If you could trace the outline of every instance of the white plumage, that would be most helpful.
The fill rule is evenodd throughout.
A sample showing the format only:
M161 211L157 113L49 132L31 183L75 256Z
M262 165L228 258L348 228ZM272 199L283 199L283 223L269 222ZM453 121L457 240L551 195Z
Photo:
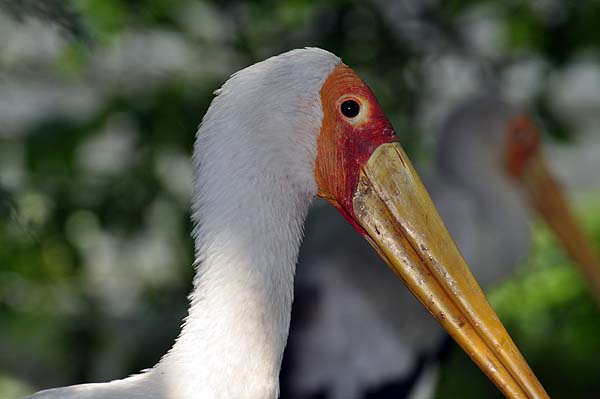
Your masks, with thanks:
M102 399L276 398L279 391L279 369L288 331L293 290L293 276L305 218L309 205L317 190L313 171L316 155L316 141L323 117L319 90L340 59L318 48L292 51L256 64L233 75L217 93L199 128L194 150L193 231L196 248L196 273L189 314L173 347L156 366L135 376L107 383L81 385L44 391L33 395L30 399Z

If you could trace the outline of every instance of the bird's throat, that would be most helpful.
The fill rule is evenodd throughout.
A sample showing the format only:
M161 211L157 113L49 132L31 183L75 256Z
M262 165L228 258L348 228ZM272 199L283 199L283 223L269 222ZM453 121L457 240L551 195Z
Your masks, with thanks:
M155 369L168 374L169 384L189 384L189 393L203 397L277 397L279 372L289 327L293 290L293 279L304 221L311 198L295 198L292 193L279 193L270 197L257 187L251 194L246 187L243 206L229 207L234 192L219 199L199 198L208 202L200 206L199 222L194 231L198 257L196 264L197 272L194 282L194 290L190 296L191 306L180 335L172 349Z

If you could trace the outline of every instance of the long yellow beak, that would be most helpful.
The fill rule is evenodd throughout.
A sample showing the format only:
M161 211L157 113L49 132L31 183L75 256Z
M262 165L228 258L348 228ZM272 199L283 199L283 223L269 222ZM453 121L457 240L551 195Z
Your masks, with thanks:
M542 154L539 150L528 162L523 174L523 178L533 207L538 211L548 224L564 247L566 251L573 260L588 283L589 287L597 302L600 306L600 261L596 252L579 226L569 206L565 195L547 167Z
M502 392L507 398L548 398L547 394L529 367L488 302L443 223L425 188L400 145L394 142L380 145L361 168L357 187L353 197L354 214L356 221L368 234L367 238L393 271L400 277L419 300Z

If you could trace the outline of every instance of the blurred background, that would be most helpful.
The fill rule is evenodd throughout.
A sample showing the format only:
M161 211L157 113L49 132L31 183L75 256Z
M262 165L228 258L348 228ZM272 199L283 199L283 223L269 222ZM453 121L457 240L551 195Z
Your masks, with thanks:
M81 0L0 0L0 398L18 398L39 388L119 378L153 365L172 344L187 309L187 295L191 288L193 251L189 213L191 166L189 161L195 131L217 88L236 70L294 47L317 46L333 52L355 69L373 89L414 163L425 164L431 160L435 133L448 110L470 95L492 89L531 111L543 130L548 159L568 192L589 235L600 244L600 1L565 2L558 0L502 1L489 0L313 1ZM491 290L491 301L541 380L554 398L600 398L600 315L580 278L543 226L535 226L535 249L515 276ZM452 349L442 366L436 398L491 397L499 394L460 350Z

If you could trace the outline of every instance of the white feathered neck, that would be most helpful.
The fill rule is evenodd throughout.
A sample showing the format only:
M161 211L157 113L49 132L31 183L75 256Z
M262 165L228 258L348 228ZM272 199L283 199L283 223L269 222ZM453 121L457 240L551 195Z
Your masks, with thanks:
M293 294L293 278L305 216L316 189L313 171L316 155L316 142L323 116L319 90L340 59L327 52L316 48L292 51L251 66L233 75L220 90L208 110L198 131L194 152L193 214L197 272L194 281L194 289L190 296L191 306L180 335L173 347L154 368L140 375L106 384L91 384L50 391L44 398L154 398L167 399L210 398L276 398L279 392L278 379L283 351L287 338Z

